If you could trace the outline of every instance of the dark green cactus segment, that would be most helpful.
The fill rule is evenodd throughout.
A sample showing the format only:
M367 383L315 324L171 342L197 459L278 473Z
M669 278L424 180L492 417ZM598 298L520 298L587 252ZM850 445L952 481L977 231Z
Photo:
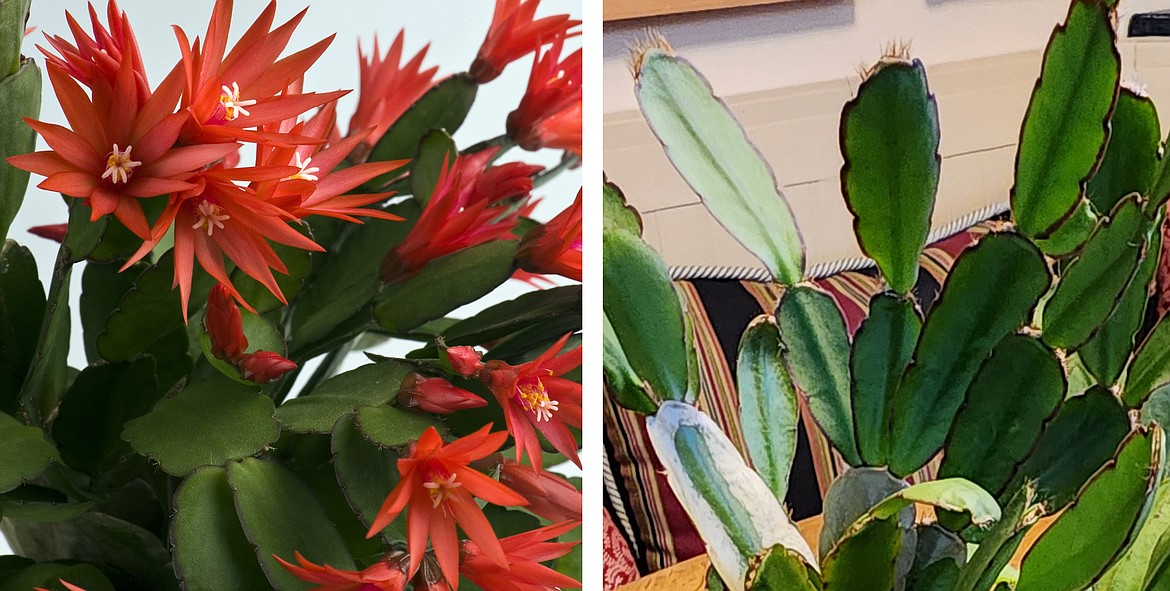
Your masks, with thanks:
M603 313L603 368L607 392L623 407L634 411L651 414L657 411L658 405L645 391L640 377L632 369L608 318Z
M907 577L906 588L910 591L951 591L957 581L960 569L967 561L967 551L965 542L953 533L935 523L916 525L915 554L911 569Z
M1072 213L1097 165L1107 140L1109 117L1117 96L1120 71L1120 57L1115 45L1116 38L1109 9L1091 0L1074 0L1064 23L1056 28L1049 39L1040 76L1034 88L1021 131L1016 159L1015 182L1011 197L1013 216L1020 232L1031 238L1046 238Z
M23 202L29 179L29 173L14 167L5 160L9 157L32 152L35 148L36 137L32 129L25 123L24 118L35 118L39 116L41 99L41 73L33 60L24 60L16 72L0 79L0 241L6 237L11 224ZM19 3L9 0L0 2L0 7Z
M804 563L798 554L780 545L774 545L752 558L749 564L744 587L745 591L820 591L822 587L819 575L810 567Z
M886 466L889 442L889 425L893 401L903 374L912 357L921 329L922 321L913 301L892 292L875 294L870 300L869 315L862 323L854 337L850 362L852 373L852 402L857 442L862 461L867 466Z
M790 368L794 382L808 397L809 408L814 418L829 440L850 466L858 466L861 462L855 443L853 419L850 402L849 339L842 316L832 297L816 288L806 285L801 285L789 289L783 294L776 313L785 350L784 356Z
M1064 397L1067 386L1062 365L1054 352L1037 339L1017 334L1004 337L981 368L967 393L965 404L958 414L948 439L939 473L939 478L962 477L972 481L993 494L998 494L1010 480L1016 468L1033 448L1042 431L1045 421L1055 413Z
M1139 408L1144 402L1157 388L1170 382L1170 321L1164 316L1154 328L1139 347L1129 368L1123 390L1123 399L1128 407Z
M918 259L929 233L940 169L938 112L934 97L929 91L923 63L888 59L880 64L858 89L856 97L844 105L840 125L840 143L844 164L840 173L842 192L854 219L854 230L862 251L876 262L887 282L895 292L906 294L914 287L918 276Z
M1108 220L1102 223L1086 243L1079 257L1066 268L1053 294L1043 308L1043 339L1051 346L1071 351L1083 345L1110 316L1133 277L1139 263L1145 235L1150 223L1143 213L1136 194L1132 194L1118 204Z
M12 75L21 67L21 49L30 6L31 0L1 0L0 5L0 78Z
M818 554L823 559L848 531L854 523L886 498L908 487L906 482L893 476L883 468L871 468L865 467L849 469L833 481L825 495L822 527L819 534ZM911 506L902 510L899 514L900 525L905 528L913 527L916 510Z
M1123 86L1119 93L1116 105L1111 116L1109 139L1098 169L1087 185L1086 193L1098 212L1111 211L1122 198L1131 193L1148 195L1158 168L1158 153L1160 145L1160 128L1157 110L1151 99Z
M1056 512L1073 500L1081 486L1112 456L1129 431L1130 425L1127 411L1109 391L1095 386L1083 395L1066 400L1056 416L1046 426L1032 453L1018 470L1012 482L1000 495L1001 499L1008 497L1028 483L1034 483L1038 500L1045 503L1050 513Z
M611 323L616 339L635 374L650 385L652 396L662 400L670 399L681 400L686 395L688 379L682 312L665 264L654 251L637 237L627 232L605 232L603 242L603 255L605 268L603 305L605 314Z
M736 382L741 422L752 465L780 502L784 501L787 493L789 475L796 448L799 411L797 394L787 367L784 363L779 329L774 318L761 315L747 327L741 339L738 350Z
M891 590L895 588L897 563L907 533L901 526L897 517L871 521L858 531L840 541L826 555L822 567L825 585L832 590L847 591L871 591L877 589Z
M1145 318L1149 295L1150 284L1159 265L1162 244L1161 217L1152 224L1147 236L1144 256L1134 277L1126 288L1111 316L1079 350L1078 354L1085 368L1101 385L1111 386L1118 381L1136 347L1136 338Z
M1074 253L1080 249L1096 229L1098 221L1098 217L1092 204L1086 199L1081 199L1073 212L1048 238L1034 240L1038 247L1046 254L1053 257L1064 257Z
M1144 520L1143 511L1157 475L1162 453L1160 432L1156 429L1145 433L1135 432L1123 443L1114 461L1101 469L1084 488L1073 505L1045 531L1025 557L1021 566L1019 589L1031 591L1060 591L1086 588L1099 579L1107 568L1128 544Z
M804 245L788 202L779 190L773 172L726 105L714 95L710 84L685 60L657 49L650 49L639 57L635 91L645 119L664 147L669 159L712 214L732 235L761 261L777 281L792 286L802 279L804 268Z
M1002 338L1023 326L1042 295L1048 290L1050 279L1044 257L1032 244L1014 234L990 234L959 256L953 267L937 303L925 321L912 364L906 372L894 401L889 466L896 476L910 474L922 466L941 449L969 385L983 361Z

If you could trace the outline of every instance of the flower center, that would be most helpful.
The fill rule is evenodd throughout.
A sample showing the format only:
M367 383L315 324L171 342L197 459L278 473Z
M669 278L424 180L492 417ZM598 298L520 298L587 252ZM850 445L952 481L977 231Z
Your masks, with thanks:
M316 182L320 179L315 173L320 171L320 167L310 166L312 159L311 157L306 158L303 163L299 154L294 154L295 164L300 170L284 180L299 179Z
M441 474L433 472L429 475L429 480L422 485L427 489L433 504L432 508L438 508L443 501L454 496L455 490L462 486L461 482L457 482L457 477L455 473L450 474L445 477Z
M521 380L517 385L517 396L525 409L533 412L536 416L536 421L551 420L553 413L558 410L559 402L550 399L547 390L539 378L533 377L521 378Z
M223 212L221 207L207 201L202 201L199 205L197 213L198 218L192 228L197 230L206 227L207 236L212 236L215 228L223 228L224 226L222 222L230 219L230 216Z
M124 152L119 150L119 146L113 143L112 152L108 155L106 168L101 177L103 179L110 179L112 183L116 184L121 183L127 183L134 169L143 163L139 161L135 161L131 159L132 146L128 145Z
M257 100L241 100L238 83L233 82L231 87L225 85L221 86L222 92L220 101L224 109L224 117L228 122L236 119L240 116L250 116L250 112L245 107L251 106L256 104Z

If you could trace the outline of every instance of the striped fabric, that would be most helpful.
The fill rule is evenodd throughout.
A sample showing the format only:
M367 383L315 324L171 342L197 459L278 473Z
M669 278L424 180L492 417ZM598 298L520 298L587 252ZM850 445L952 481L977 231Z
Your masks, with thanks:
M704 546L670 488L650 444L642 415L622 409L606 396L605 404L606 438L606 508L617 523L643 574L656 571L704 552ZM700 364L701 390L696 404L719 424L746 459L746 447L738 415L738 397L735 386L735 358L739 337L750 321L758 315L774 311L782 291L778 285L752 281L691 279L676 282L692 321ZM821 513L821 500L830 482L848 467L816 426L802 396L802 421L787 502L795 520ZM920 259L922 271L915 294L925 313L932 304L957 254L1000 225L989 220L929 246ZM871 296L882 289L881 282L873 270L842 272L813 282L833 296L845 318L848 331L852 334L866 315ZM936 460L911 477L911 481L931 478L938 465Z

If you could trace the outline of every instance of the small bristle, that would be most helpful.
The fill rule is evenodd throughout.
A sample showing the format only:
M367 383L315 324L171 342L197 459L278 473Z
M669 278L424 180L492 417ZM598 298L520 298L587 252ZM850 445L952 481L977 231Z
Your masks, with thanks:
M1139 97L1146 98L1148 97L1147 85L1136 77L1128 76L1122 80L1121 87L1133 93Z
M877 62L871 65L862 64L858 68L858 74L863 82L867 80L883 66L893 63L905 63L911 61L911 42L903 39L888 42L882 49L882 55Z
M634 39L629 48L629 55L628 64L631 74L635 79L639 77L644 59L647 52L652 49L656 49L671 54L675 53L673 49L664 37L656 29L646 28L643 33Z

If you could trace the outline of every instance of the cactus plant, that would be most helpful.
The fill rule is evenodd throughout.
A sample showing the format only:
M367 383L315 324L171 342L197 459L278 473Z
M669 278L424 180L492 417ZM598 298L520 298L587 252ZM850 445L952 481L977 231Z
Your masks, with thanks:
M911 291L929 228L940 171L938 114L923 65L898 46L865 72L855 97L843 106L840 123L841 187L859 245L875 264L885 284L851 341L832 299L805 279L802 237L767 162L701 74L658 37L637 49L633 63L640 108L673 164L719 222L757 257L784 291L775 312L752 321L741 341L737 376L747 456L741 462L730 440L700 410L687 403L688 365L694 357L662 260L640 239L640 224L617 187L607 183L605 194L605 371L608 390L619 404L642 413L671 485L706 542L714 569L708 587L735 589L1118 591L1163 589L1170 581L1170 497L1164 488L1165 385L1170 382L1170 320L1147 321L1146 307L1161 248L1162 209L1170 193L1170 168L1159 153L1157 113L1148 97L1121 84L1113 4L1097 0L1072 0L1065 22L1052 33L1021 129L1010 205L1011 221L959 255L936 303L924 317ZM850 466L827 490L819 556L812 556L783 509L800 396L833 447ZM1047 516L1047 528L1027 550L1018 572L1007 565L1028 532ZM942 453L939 479L910 485L905 479ZM914 511L915 504L934 506L934 518Z

